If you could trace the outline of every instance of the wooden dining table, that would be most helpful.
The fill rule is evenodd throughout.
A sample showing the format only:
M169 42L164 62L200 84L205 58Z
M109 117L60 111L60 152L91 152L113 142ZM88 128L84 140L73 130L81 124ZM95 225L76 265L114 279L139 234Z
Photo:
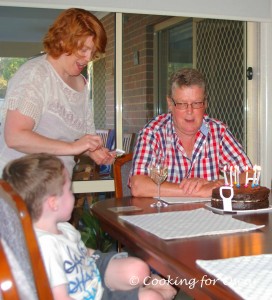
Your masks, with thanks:
M204 207L206 203L172 204L160 209L150 207L150 204L154 202L153 198L124 197L119 199L112 198L96 202L91 209L94 215L99 219L102 229L109 233L113 238L117 240L136 256L140 257L172 284L173 284L195 299L242 299L236 294L230 288L203 271L196 263L196 259L208 260L221 259L242 256L254 255L272 253L272 213L234 214L231 217L253 224L266 226L259 229L247 232L222 234L167 240L162 239L154 235L119 218L120 215L129 215L191 210ZM128 211L134 207L136 210Z

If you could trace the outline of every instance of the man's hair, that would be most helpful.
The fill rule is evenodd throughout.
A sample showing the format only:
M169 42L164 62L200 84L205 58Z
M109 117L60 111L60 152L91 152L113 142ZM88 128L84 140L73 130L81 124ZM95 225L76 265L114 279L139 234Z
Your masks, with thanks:
M84 43L89 36L93 37L94 46L96 51L93 55L100 53L105 53L105 50L107 42L107 38L105 30L102 24L99 19L89 12L83 9L75 8L71 8L62 12L51 26L48 31L44 38L43 43L44 47L44 51L53 57L56 58L65 53L72 54L76 54L84 45Z
M204 77L202 73L195 69L191 68L184 68L177 71L171 75L169 83L169 87L168 96L171 97L173 92L176 88L189 87L195 85L204 89L205 101L207 96L206 89L206 85Z
M3 171L2 178L9 183L12 187L23 199L26 203L29 212L33 220L36 221L40 218L42 211L42 206L43 202L47 196L58 196L62 194L65 181L64 165L62 161L55 156L46 154L30 154L9 162L5 167Z

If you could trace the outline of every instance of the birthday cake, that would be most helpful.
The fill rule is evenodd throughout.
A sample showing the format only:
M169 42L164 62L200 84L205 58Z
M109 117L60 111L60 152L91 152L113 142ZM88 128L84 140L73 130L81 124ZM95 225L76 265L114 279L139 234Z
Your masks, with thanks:
M249 184L247 187L243 185L239 187L233 186L232 210L253 210L267 208L269 207L269 197L270 189L258 185L253 187ZM220 195L220 188L216 188L212 190L211 206L215 208L223 209L223 201ZM230 197L231 191L230 189L223 189L223 196L226 198Z

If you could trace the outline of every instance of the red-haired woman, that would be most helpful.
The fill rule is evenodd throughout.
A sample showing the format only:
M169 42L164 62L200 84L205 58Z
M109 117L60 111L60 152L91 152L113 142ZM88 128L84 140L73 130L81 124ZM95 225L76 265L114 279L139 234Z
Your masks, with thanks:
M102 24L94 15L83 9L72 8L62 12L49 29L43 40L44 54L28 61L20 68L9 82L5 100L2 127L0 138L0 173L7 162L26 153L38 153L42 152L59 156L63 161L71 176L74 165L74 155L85 153L99 164L111 164L114 160L114 155L102 146L102 140L95 132L87 82L81 72L94 57L105 52L107 40L106 33Z

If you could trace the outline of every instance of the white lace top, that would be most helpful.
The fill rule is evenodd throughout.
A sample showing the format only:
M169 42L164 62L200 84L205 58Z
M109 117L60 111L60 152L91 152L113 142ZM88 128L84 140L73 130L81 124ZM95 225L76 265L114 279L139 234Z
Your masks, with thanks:
M59 76L51 65L46 59L46 55L44 55L30 60L23 65L9 82L4 105L0 135L0 174L2 174L2 170L7 162L24 154L7 147L3 135L3 131L5 120L7 110L18 110L23 114L32 118L35 122L34 131L44 136L54 139L64 141L73 141L81 137L87 133L94 134L95 130L89 95L89 91L87 83L82 92L78 92L69 87ZM71 175L74 165L74 160L73 156L62 156L61 158L64 162Z

